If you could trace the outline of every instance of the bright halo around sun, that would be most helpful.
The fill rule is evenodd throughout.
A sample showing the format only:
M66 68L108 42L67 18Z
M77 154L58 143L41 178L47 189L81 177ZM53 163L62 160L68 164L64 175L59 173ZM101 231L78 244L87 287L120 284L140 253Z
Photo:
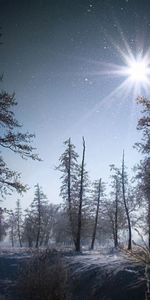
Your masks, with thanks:
M102 99L86 116L86 118L90 116L93 112L99 111L99 107L102 105L108 105L108 108L112 104L118 101L119 104L123 103L130 100L133 104L137 98L141 96L149 97L150 93L150 48L145 49L144 45L135 44L136 47L131 47L125 38L121 29L118 25L118 32L120 36L121 47L118 42L117 44L109 35L108 37L108 41L111 42L112 46L116 51L117 63L120 59L121 64L115 63L115 62L95 61L100 67L98 71L93 72L88 75L93 76L104 76L110 80L110 84L114 79L114 87L111 92Z
M134 56L131 52L131 51L128 53L124 53L124 52L120 50L124 63L124 65L120 66L116 66L116 71L115 68L112 71L112 75L116 75L121 77L125 77L125 79L121 84L119 87L120 91L124 89L129 95L129 93L133 93L133 95L135 98L140 95L144 93L149 94L150 92L150 52L148 52L144 55L143 56L140 54L135 57Z
M139 52L135 57L129 48L127 46L127 50L126 54L121 48L117 48L117 50L123 62L123 65L109 64L103 64L104 66L104 71L99 72L98 75L103 75L105 74L110 77L124 77L124 79L121 83L121 84L116 87L116 91L118 92L118 90L123 93L129 94L132 93L134 97L136 97L143 93L149 94L150 92L150 51L146 51L145 55Z
M107 63L103 62L99 63L101 70L97 72L90 73L91 76L106 76L112 80L113 79L119 78L118 84L114 88L108 95L101 100L98 104L94 106L92 110L86 115L84 119L88 118L91 114L97 111L98 113L100 105L108 105L108 107L117 100L120 104L130 99L132 104L139 96L145 96L150 95L150 48L146 53L142 50L134 55L131 50L125 39L123 39L124 45L124 49L120 48L116 43L112 43L115 47L117 51L119 58L122 60L123 64Z
M147 52L145 56L140 55L136 57L133 56L133 54L128 55L124 55L126 67L125 65L121 70L122 75L126 77L127 80L125 80L128 90L132 92L133 90L133 94L135 98L140 95L144 93L149 94L150 92L150 54Z
M132 60L129 64L128 72L127 72L130 78L128 79L130 79L134 82L140 83L144 83L148 80L149 70L148 66L145 61L141 60L142 61L133 61L132 63Z

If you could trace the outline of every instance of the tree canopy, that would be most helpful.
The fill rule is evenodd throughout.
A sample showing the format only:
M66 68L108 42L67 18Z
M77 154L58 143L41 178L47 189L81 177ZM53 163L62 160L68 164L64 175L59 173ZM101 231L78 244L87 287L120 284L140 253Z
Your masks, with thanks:
M26 191L27 186L20 182L20 175L17 171L10 170L2 155L2 149L4 148L9 150L17 154L24 159L30 158L34 160L41 160L35 152L35 148L31 145L35 136L35 135L28 132L22 133L21 129L23 125L19 123L15 116L14 109L17 105L17 102L15 98L15 93L11 94L11 95L4 91L0 91L0 130L1 128L0 135L0 192L3 197L6 193L10 193L13 189L20 193Z

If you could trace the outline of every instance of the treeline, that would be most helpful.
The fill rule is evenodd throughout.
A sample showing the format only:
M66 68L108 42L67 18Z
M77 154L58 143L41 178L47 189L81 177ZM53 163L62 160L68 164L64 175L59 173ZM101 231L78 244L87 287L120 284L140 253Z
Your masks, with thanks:
M18 199L14 210L1 209L0 236L1 241L7 234L12 246L18 245L32 247L47 247L51 242L60 245L74 245L76 251L81 251L81 245L88 245L92 250L94 247L95 239L100 243L104 243L112 239L116 248L121 241L120 237L123 236L123 232L129 232L129 239L128 248L131 248L131 226L138 226L139 218L138 210L142 204L138 196L138 192L137 187L131 185L127 175L124 169L124 159L122 162L122 169L118 169L113 165L110 166L111 177L110 190L109 194L106 193L106 185L101 178L91 183L84 165L84 170L82 171L83 166L78 165L76 159L75 148L70 139L65 142L66 149L60 158L60 163L57 169L61 171L62 175L61 196L64 198L63 205L58 205L50 204L43 192L41 187L37 184L35 187L35 196L29 208L23 212L21 208L21 204ZM125 193L125 200L124 197L122 185L124 185ZM73 156L75 160L73 164ZM69 155L70 157L70 165L69 162Z
M38 183L35 187L35 196L29 208L22 213L19 199L14 211L9 211L5 209L0 209L0 241L8 234L13 247L17 243L21 247L24 245L30 247L46 247L51 243L62 245L73 245L76 251L81 251L83 245L88 245L89 249L94 249L95 239L99 243L103 243L112 240L116 248L122 243L124 243L124 236L126 236L128 250L132 248L132 235L133 229L148 236L148 243L150 248L150 149L150 100L143 98L138 98L138 102L143 108L141 117L138 122L137 129L142 131L142 141L134 145L143 155L143 159L134 169L135 173L134 178L129 178L125 162L124 151L122 157L122 164L118 167L112 164L110 167L110 181L109 186L104 183L101 177L92 182L86 169L86 145L84 137L83 142L82 157L80 158L73 143L70 138L64 142L65 149L59 159L59 163L56 169L61 175L60 179L61 181L60 194L63 199L63 205L58 205L50 204Z

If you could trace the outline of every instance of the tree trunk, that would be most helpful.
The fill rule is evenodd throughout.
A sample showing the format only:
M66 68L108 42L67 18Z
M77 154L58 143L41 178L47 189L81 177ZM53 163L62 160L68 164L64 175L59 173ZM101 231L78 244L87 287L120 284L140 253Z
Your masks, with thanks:
M114 247L117 248L118 246L118 186L117 177L116 179L116 190L115 205L115 214L114 229Z
M18 235L19 243L20 247L22 247L22 243L20 229L20 223L18 223Z
M2 215L3 211L1 207L0 209L0 242L2 239Z
M92 237L91 248L92 251L94 249L94 245L96 236L97 226L98 221L99 209L100 203L101 189L101 178L99 181L98 191L97 206L95 220L93 233Z
M12 236L12 242L11 240L12 244L12 247L14 247L14 240Z
M11 233L11 242L13 248L14 246L14 226L12 224Z
M149 261L146 263L145 270L146 283L147 289L145 295L145 300L150 300L150 262Z
M76 250L76 244L75 233L73 221L72 212L72 206L71 191L71 141L69 137L69 154L68 169L68 181L67 179L68 187L68 198L69 214L69 219L71 230L71 232L75 248Z
M16 203L17 204L15 216L16 216L16 221L17 231L17 235L19 242L20 247L22 247L21 231L21 211L20 200L18 199Z
M39 243L41 228L41 198L39 184L38 187L37 191L38 205L38 227L37 225L38 229L37 227L38 231L37 232L36 243L35 247L37 248L39 247Z
M36 243L35 247L38 248L39 247L39 243L40 233L40 222L38 225L38 230L36 239Z
M76 251L81 251L81 237L82 221L82 209L83 195L83 191L84 175L84 169L85 153L85 141L83 136L83 152L82 159L81 170L80 185L79 202L78 220L77 236L76 241Z
M124 153L123 151L122 167L122 192L124 205L127 219L128 227L128 250L131 250L132 248L132 235L131 226L130 217L129 210L127 204L125 190L125 177L124 162Z
M150 250L150 197L148 197L148 244Z

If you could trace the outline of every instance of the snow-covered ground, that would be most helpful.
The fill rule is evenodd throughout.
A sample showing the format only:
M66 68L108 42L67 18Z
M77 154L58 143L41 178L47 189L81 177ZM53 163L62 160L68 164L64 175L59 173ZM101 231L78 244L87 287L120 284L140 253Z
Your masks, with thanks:
M67 263L71 271L72 284L74 296L73 300L81 299L92 300L134 300L145 300L145 288L144 267L139 264L134 262L133 260L123 253L116 252L111 254L104 250L105 254L100 251L94 251L92 252L84 252L83 254L71 257L66 258Z
M145 296L145 288L144 267L130 259L123 253L115 251L112 249L105 249L103 248L96 251L85 251L81 254L76 255L74 252L68 251L61 253L63 259L64 259L66 267L69 269L69 283L72 295L72 300L140 300L144 300ZM27 260L35 253L38 251L25 248L0 248L0 288L12 279L17 275L17 267L21 261L21 263ZM53 255L53 250L50 255Z

